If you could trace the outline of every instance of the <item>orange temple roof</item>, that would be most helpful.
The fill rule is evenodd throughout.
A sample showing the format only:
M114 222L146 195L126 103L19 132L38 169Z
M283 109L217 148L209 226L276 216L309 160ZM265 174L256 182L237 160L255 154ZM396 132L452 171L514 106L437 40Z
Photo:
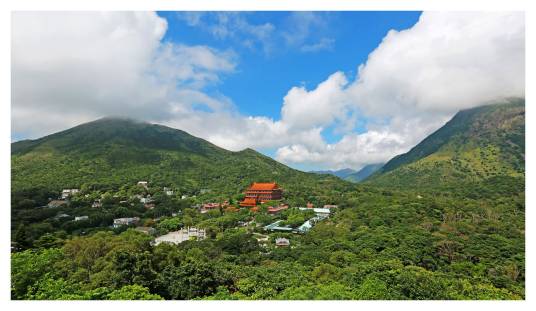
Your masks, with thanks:
M274 190L279 188L279 187L275 182L273 183L257 183L255 182L250 186L248 190Z
M238 205L243 206L256 206L256 199L252 198L246 198Z

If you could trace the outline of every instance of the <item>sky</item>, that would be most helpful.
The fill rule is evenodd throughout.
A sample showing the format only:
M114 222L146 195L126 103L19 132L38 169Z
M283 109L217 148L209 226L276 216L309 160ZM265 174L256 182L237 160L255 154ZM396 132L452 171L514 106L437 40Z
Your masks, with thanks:
M385 162L394 156L405 152L445 123L458 111L513 96L523 97L525 90L525 25L523 12L369 12L14 12L12 21L12 140L33 139L106 116L124 116L181 129L224 148L235 151L252 148L294 168L305 170L360 168L368 164Z

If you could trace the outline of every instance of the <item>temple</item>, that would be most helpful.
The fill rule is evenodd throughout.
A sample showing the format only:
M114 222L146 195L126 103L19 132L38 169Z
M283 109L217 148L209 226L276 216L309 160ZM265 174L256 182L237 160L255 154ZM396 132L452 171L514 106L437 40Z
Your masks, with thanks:
M280 200L282 197L282 189L274 182L272 183L252 183L246 191L244 201L240 202L240 206L245 207L251 207L256 206L257 203L261 203L272 200Z

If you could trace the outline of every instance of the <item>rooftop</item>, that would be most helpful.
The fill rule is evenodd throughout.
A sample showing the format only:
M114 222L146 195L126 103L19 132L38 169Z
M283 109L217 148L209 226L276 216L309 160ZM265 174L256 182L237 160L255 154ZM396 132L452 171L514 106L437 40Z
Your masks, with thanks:
M258 183L254 182L249 188L248 190L274 190L279 188L279 187L275 182L271 183Z

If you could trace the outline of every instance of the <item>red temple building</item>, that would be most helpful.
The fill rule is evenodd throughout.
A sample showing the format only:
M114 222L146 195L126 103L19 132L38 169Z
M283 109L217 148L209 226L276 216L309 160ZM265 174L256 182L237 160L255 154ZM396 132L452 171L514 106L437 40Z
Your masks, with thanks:
M240 202L240 206L247 207L251 207L256 206L257 203L261 203L272 200L280 200L282 197L282 189L274 182L272 183L252 183L246 191L244 201Z

